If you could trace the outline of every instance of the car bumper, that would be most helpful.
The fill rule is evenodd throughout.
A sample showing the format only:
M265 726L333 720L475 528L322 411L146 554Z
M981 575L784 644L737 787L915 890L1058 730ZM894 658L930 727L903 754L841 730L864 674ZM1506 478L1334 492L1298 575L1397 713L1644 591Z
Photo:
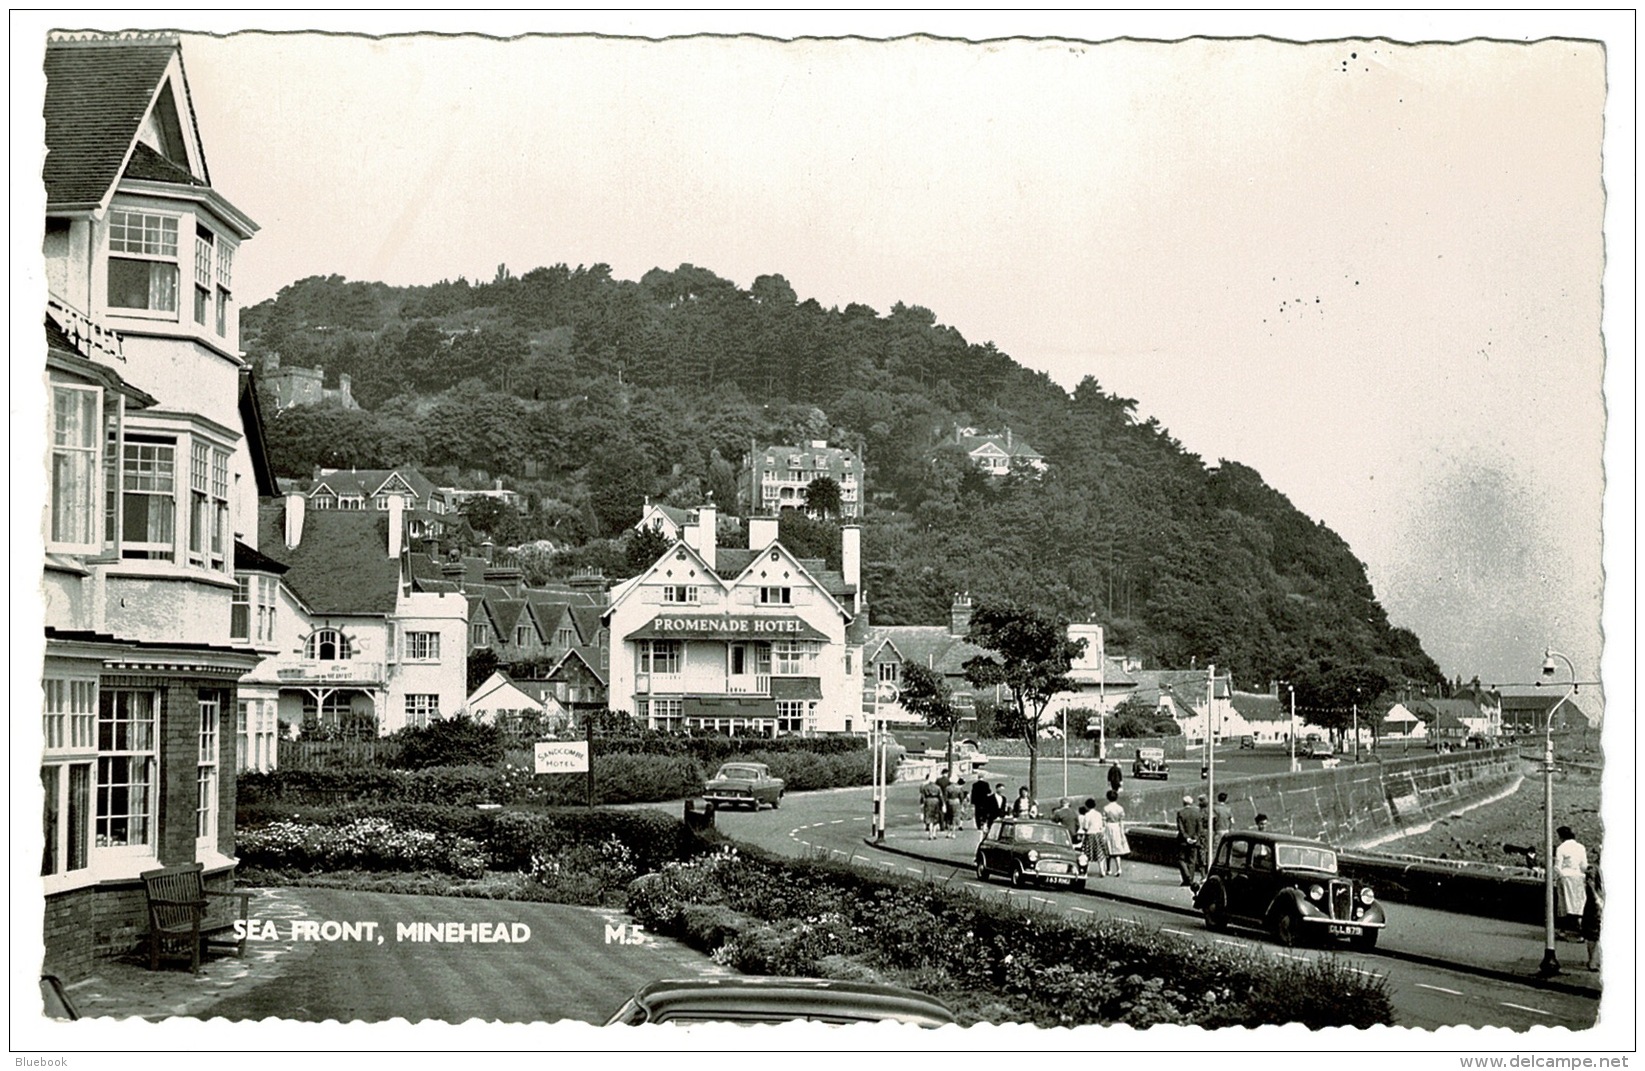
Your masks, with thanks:
M758 797L745 793L741 794L712 791L703 793L703 798L710 803L718 805L741 805L757 803Z
M1071 864L1067 872L1051 871L1047 870L1043 871L1035 867L1026 868L1024 872L1026 877L1036 882L1048 885L1064 885L1080 883L1086 879L1086 871Z

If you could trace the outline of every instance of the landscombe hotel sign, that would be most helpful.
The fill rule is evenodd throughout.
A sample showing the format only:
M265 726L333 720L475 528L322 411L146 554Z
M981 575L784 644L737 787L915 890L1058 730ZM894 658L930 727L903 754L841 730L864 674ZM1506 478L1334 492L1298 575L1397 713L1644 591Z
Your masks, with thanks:
M659 615L633 634L630 638L711 638L806 639L822 640L828 638L802 619L792 616L775 616Z

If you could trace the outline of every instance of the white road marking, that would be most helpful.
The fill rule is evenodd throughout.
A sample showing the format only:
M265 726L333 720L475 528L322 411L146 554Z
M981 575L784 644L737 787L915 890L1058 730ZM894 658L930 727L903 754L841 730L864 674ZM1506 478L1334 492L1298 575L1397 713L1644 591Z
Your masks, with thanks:
M920 868L915 866L909 865L905 865L905 869L918 873L922 872Z
M1454 995L1462 995L1461 991L1422 983L1415 983L1419 987Z
M1163 932L1176 934L1184 936L1191 936L1188 931L1185 931L1168 927L1161 927L1162 931Z
M1307 957L1290 952L1280 951L1276 950L1274 954L1280 956L1300 961L1305 961Z
M1035 895L1030 897L1031 900L1044 903L1051 903L1052 901L1047 898Z
M1378 977L1377 972L1372 971L1349 967L1347 969L1354 973L1357 973L1367 977Z
M1072 907L1071 910L1077 912L1089 914L1095 914L1091 909L1080 907Z
M1499 1002L1501 1005L1519 1010L1528 1012L1539 1015L1546 1016L1550 1014L1549 1012L1539 1009L1511 1003L1509 1002Z
M1243 947L1243 942L1225 938L1212 938L1216 943L1220 943L1232 946Z

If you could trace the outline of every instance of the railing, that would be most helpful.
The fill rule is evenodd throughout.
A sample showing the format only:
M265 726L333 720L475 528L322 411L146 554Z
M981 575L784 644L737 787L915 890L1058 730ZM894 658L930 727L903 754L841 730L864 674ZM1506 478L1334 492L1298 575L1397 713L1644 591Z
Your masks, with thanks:
M348 682L369 682L380 683L385 680L384 663L353 660L304 660L297 664L276 666L276 674L281 681Z
M755 674L751 676L747 675L735 675L727 678L726 690L727 694L742 694L769 695L771 690L771 679L770 674Z

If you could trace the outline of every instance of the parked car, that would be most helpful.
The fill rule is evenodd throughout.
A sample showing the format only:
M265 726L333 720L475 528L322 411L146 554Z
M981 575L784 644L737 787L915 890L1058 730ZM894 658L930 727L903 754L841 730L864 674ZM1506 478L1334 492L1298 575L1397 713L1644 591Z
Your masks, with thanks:
M1256 743L1254 736L1249 734L1238 737L1238 745L1240 750L1251 749L1255 749Z
M800 1020L837 1024L888 1021L933 1028L956 1023L952 1010L937 998L891 985L810 978L734 976L659 980L646 985L611 1016L605 1026L716 1021L738 1023L771 1023Z
M1029 884L1068 886L1084 889L1089 861L1085 853L1076 847L1067 829L1057 821L1006 817L979 844L975 861L976 877L984 882L995 874L1008 877L1012 885L1019 888Z
M1168 765L1163 748L1147 747L1138 747L1132 766L1132 776L1141 779L1168 779Z
M969 761L973 767L980 768L988 763L988 757L980 748L977 741L969 739L957 739L954 743L953 757L956 762ZM946 740L941 743L928 747L924 753L924 757L946 760L947 756Z
M768 803L774 808L778 808L784 793L784 781L771 775L767 764L748 762L730 762L722 765L713 779L707 782L702 795L709 804L718 807L744 806L757 811L762 803Z
M1310 739L1304 743L1300 756L1304 758L1312 758L1329 759L1334 756L1334 750L1331 744L1327 741L1315 739Z
M1207 927L1220 932L1233 923L1267 930L1286 947L1313 939L1342 939L1361 951L1373 949L1387 918L1371 887L1339 874L1336 850L1322 842L1275 833L1236 830L1221 837L1206 878L1194 896L1194 904L1202 913Z

